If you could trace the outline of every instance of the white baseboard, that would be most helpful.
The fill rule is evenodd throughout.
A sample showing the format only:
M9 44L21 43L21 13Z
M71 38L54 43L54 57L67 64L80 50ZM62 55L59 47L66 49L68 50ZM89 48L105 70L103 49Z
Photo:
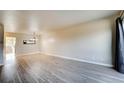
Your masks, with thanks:
M100 65L109 67L113 67L113 65L101 63L99 62L100 63L93 61L86 60L75 58L67 57L54 54L47 53L39 52L30 52L32 53L27 53L16 55L17 57L20 56L28 55L37 54L43 54L57 57L61 58L65 58L66 59L78 61L88 63Z
M42 52L33 52L29 53L25 53L21 54L16 54L17 57L20 56L30 55L35 54L40 54Z
M65 58L66 59L78 61L88 63L100 65L109 67L113 67L113 65L108 64L100 63L93 61L86 60L74 58L62 56L54 54L44 53L41 52L41 54L43 54L57 57L61 58Z

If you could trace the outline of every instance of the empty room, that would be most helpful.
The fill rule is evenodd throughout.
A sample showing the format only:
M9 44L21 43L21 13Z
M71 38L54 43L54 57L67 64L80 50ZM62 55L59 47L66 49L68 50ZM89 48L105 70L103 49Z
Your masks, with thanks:
M3 83L123 83L124 81L124 42L123 44L124 38L124 24L123 20L124 16L124 12L121 10L7 10L0 10L0 82Z

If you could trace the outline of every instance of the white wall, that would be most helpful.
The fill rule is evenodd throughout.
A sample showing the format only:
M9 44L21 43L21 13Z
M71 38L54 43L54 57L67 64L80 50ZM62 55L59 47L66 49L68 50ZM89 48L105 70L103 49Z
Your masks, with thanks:
M111 47L112 41L112 22L113 18L111 17L107 18L92 21L82 24L75 25L71 27L66 28L61 30L54 31L50 31L44 32L43 36L42 37L42 51L43 53L55 55L67 57L84 61L98 64L110 66L112 65L112 53L111 55L112 49L112 45Z
M11 37L16 37L16 55L20 55L24 54L33 53L40 52L40 37L36 38L38 39L36 44L25 44L27 45L23 44L23 40L28 40L33 38L33 35L32 34L28 34L24 33L26 34L22 33L6 33L5 37L6 36L11 36L9 37L13 36Z

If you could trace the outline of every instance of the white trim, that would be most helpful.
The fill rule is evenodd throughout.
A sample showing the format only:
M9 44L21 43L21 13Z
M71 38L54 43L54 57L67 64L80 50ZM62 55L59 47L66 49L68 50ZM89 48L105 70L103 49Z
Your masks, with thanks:
M32 52L30 53L26 53L20 54L16 54L15 53L16 57L21 56L29 55L36 54L40 54L42 52Z
M31 53L27 53L16 55L17 57L20 56L28 55L37 54L43 54L57 57L61 58L65 58L66 59L78 61L88 63L100 65L109 67L113 67L113 65L101 63L98 63L94 61L85 60L76 58L67 57L54 54L47 53L39 52L33 52Z
M41 52L41 54L43 54L57 57L61 58L65 58L66 59L78 61L88 63L100 65L109 67L113 67L113 65L101 63L98 63L94 61L85 60L76 58L67 57L54 54L46 53Z

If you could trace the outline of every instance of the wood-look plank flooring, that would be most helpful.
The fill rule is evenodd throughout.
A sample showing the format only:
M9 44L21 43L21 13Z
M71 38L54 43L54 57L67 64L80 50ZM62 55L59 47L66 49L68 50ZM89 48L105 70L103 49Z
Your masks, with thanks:
M77 61L64 59L56 57L40 54L33 54L31 55L19 56L15 58L13 57L6 59L5 64L4 66L0 67L0 82L3 83L42 83L123 83L124 81L124 74L122 74L118 72L112 68L96 65Z

